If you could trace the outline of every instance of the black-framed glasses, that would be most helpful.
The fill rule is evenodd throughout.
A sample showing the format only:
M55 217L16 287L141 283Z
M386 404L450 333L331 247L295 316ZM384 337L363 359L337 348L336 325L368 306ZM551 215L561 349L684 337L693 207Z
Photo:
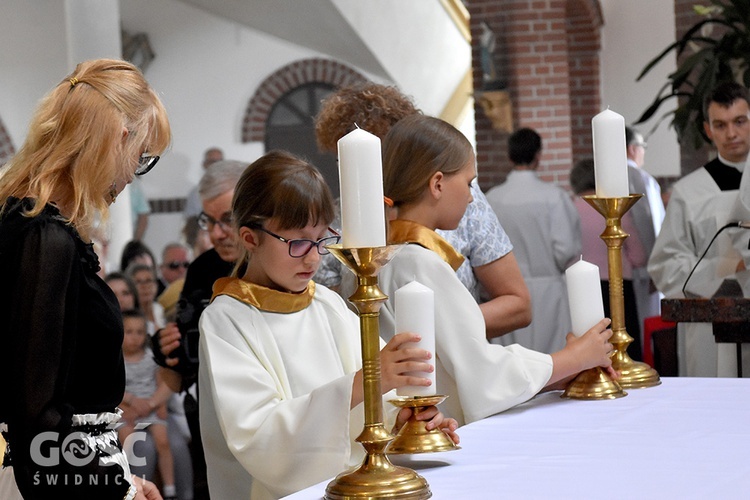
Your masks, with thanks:
M203 230L210 231L217 225L225 232L230 232L232 228L232 217L230 212L226 212L219 220L215 219L204 212L201 212L197 219L199 227Z
M143 154L139 159L139 166L136 168L135 175L140 176L144 175L150 171L153 168L160 158L160 156L152 156Z
M166 263L165 266L170 269L172 270L176 270L180 268L186 269L189 267L190 263L189 261L171 261L173 262Z
M264 228L258 223L251 223L248 227L260 230L279 240L288 244L289 255L294 258L301 258L305 256L315 247L320 255L325 255L330 253L326 246L339 243L341 236L336 231L329 227L328 231L334 235L321 238L317 240L305 239L287 239Z

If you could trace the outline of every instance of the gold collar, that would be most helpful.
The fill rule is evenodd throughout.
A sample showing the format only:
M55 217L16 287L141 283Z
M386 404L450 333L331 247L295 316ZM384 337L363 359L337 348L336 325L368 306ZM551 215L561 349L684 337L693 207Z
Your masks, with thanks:
M306 289L299 293L281 292L233 277L219 278L214 284L212 300L221 295L227 295L264 311L276 313L292 313L300 311L309 306L312 301L315 291L315 283L310 281Z
M393 244L402 243L415 243L435 252L447 263L455 270L459 269L465 258L459 253L443 238L434 231L422 225L412 221L398 219L390 221L388 241Z

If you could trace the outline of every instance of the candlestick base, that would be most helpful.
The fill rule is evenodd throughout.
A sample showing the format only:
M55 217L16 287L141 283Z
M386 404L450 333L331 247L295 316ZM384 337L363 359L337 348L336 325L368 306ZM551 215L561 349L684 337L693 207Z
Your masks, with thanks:
M627 389L652 387L661 384L660 377L656 370L644 362L638 362L631 359L626 351L620 351L618 350L613 357L613 361L612 365L615 370L621 373L621 377L617 380L620 386Z
M433 396L419 396L401 397L388 401L399 408L413 408L413 414L401 429L396 437L390 444L386 450L386 454L406 454L429 453L449 451L461 449L441 429L426 430L426 421L420 421L416 419L417 414L423 411L428 407L438 405L448 397L444 395L435 395Z
M410 469L393 465L384 454L368 454L365 463L354 471L341 474L327 486L325 500L386 499L422 500L431 498L432 494L426 480Z
M611 379L601 367L596 367L582 372L567 386L561 397L566 398L584 400L591 400L614 399L626 396L627 394L617 382Z
M346 248L338 244L327 246L328 250L357 276L358 288L349 299L357 309L360 321L362 355L365 423L363 431L356 439L365 449L366 455L361 465L354 470L343 472L327 485L325 498L331 500L378 499L397 499L422 500L433 496L425 479L409 468L392 465L384 451L394 437L383 427L382 398L380 382L380 343L378 317L381 304L388 298L378 287L377 275L380 269L387 264L404 245L389 245L384 247Z

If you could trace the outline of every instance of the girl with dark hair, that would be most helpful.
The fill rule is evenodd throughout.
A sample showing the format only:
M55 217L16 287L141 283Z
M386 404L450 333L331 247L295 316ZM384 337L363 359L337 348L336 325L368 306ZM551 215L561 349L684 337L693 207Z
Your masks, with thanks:
M320 482L359 462L364 450L353 441L364 425L359 322L338 294L311 281L327 246L340 240L328 227L334 215L332 197L320 173L313 166L285 152L270 152L249 166L238 183L233 200L232 216L243 250L232 277L220 279L215 283L213 301L201 316L199 384L201 428L211 497L219 500L241 498L263 499L278 498ZM413 371L430 371L429 352L419 349L397 349L404 343L419 340L416 334L404 333L396 336L381 350L381 387L384 393L406 385L430 385L429 379L406 374ZM433 406L419 417L431 429L441 427L457 442L455 420L445 419ZM409 409L396 415L393 410L386 421L398 429L410 415Z

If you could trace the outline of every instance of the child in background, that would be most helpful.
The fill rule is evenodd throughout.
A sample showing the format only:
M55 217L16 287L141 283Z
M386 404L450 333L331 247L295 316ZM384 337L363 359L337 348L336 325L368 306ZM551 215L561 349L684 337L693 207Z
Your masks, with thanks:
M142 263L133 263L127 269L126 273L132 280L136 287L138 301L147 321L147 332L149 336L153 336L157 330L164 327L166 323L163 307L156 300L158 293L158 281L155 269L152 267Z
M401 119L386 136L383 149L384 193L393 203L389 218L389 243L408 243L380 273L380 287L390 298L380 312L381 335L388 340L395 332L393 296L396 290L415 279L435 292L436 330L436 371L437 393L451 396L442 404L445 413L461 422L472 422L508 409L529 399L543 389L561 386L582 370L598 366L607 367L613 376L609 354L613 348L609 341L608 319L604 319L579 338L569 334L566 347L550 356L515 345L505 347L486 342L484 318L476 302L454 273L464 258L434 230L456 228L472 198L470 184L476 176L475 157L470 143L461 132L442 120L420 115Z
M363 429L364 419L359 322L338 294L311 281L327 246L340 240L328 227L335 214L331 194L320 173L311 165L287 153L273 150L249 166L239 181L233 199L232 217L243 250L232 277L219 279L214 286L214 299L201 316L199 385L201 430L208 469L209 492L214 500L279 498L322 481L358 464L365 454L355 438ZM405 333L395 336L381 351L381 388L384 393L405 385L431 385L429 379L407 375L413 371L431 371L430 353L421 349L398 350L400 345L420 339L417 334ZM457 443L456 424L432 407L416 417L427 422L428 429L441 428ZM412 413L408 409L397 414L391 405L385 403L386 425L398 430Z
M121 311L136 309L140 309L138 300L136 287L131 278L124 274L119 272L113 272L105 275L104 280L116 295Z
M125 391L122 404L124 425L118 429L121 442L125 442L126 438L134 432L136 424L149 424L144 430L151 434L155 444L158 458L158 466L163 485L162 490L165 500L176 499L173 458L168 440L166 419L167 415L166 403L172 393L166 383L161 379L159 367L154 361L150 350L147 346L146 318L140 311L127 310L122 312L124 331L123 348L126 376Z

